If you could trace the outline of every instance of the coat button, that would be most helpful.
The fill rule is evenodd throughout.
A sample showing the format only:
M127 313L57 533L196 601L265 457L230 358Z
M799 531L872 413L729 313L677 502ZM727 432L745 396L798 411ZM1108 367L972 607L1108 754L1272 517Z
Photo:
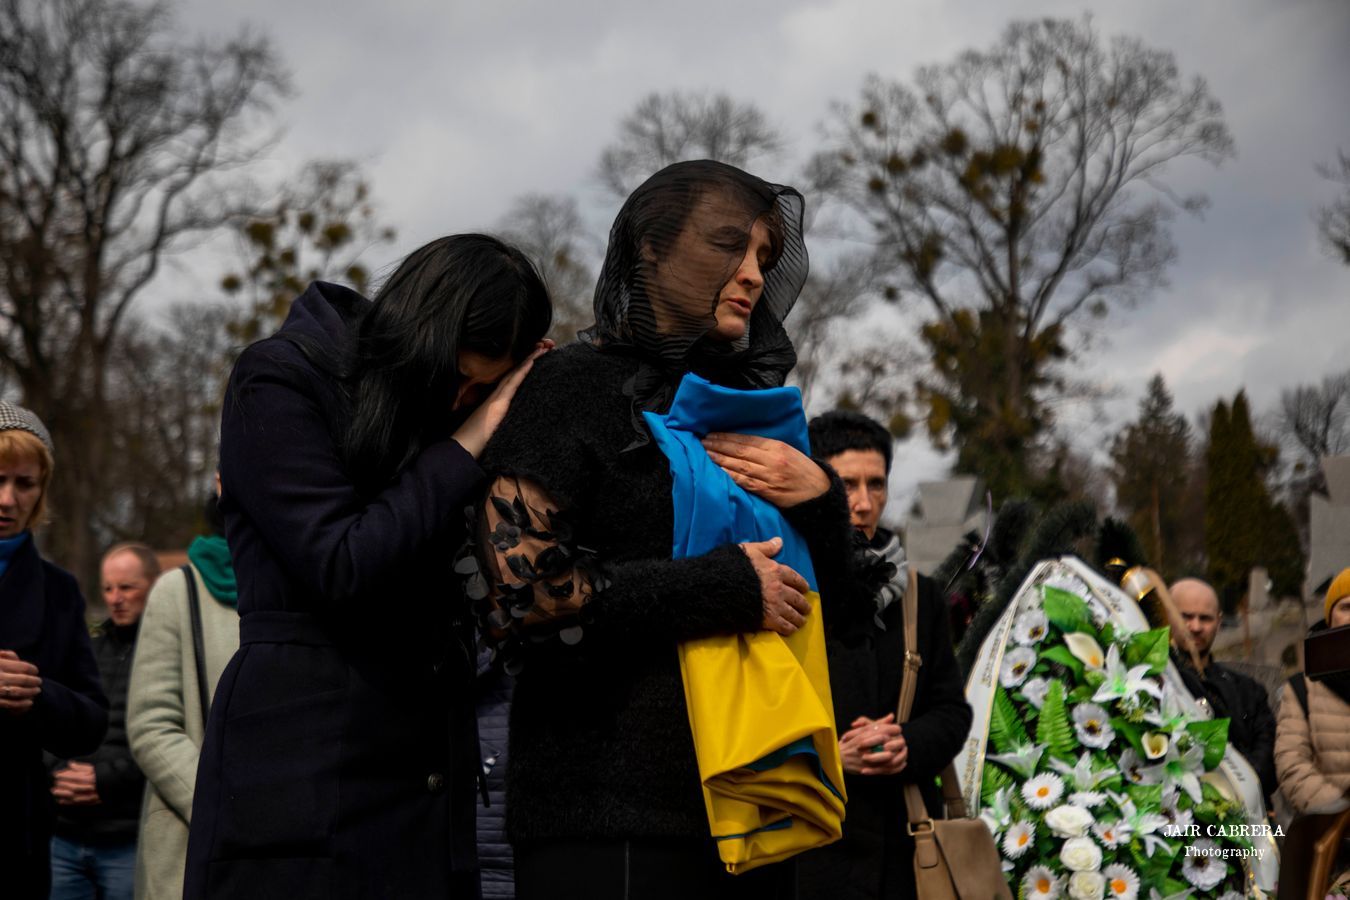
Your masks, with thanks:
M443 775L439 773L431 773L427 779L427 790L432 793L438 793L444 789L445 785L445 779Z

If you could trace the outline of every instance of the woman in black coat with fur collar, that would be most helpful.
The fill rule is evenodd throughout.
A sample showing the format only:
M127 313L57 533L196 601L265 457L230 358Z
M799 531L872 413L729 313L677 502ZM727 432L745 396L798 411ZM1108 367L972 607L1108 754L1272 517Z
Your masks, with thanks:
M218 684L200 760L189 842L185 897L478 897L473 808L478 757L473 715L474 667L459 625L452 553L463 537L464 508L475 500L483 478L476 459L543 344L552 314L545 287L521 252L485 235L462 235L440 239L412 253L388 280L373 303L342 287L316 282L297 300L279 333L245 350L231 375L222 418L220 503L239 587L241 645Z
M95 751L107 728L107 701L102 692L84 617L85 604L74 576L41 559L29 528L44 521L46 492L53 470L51 440L41 421L29 411L0 400L0 883L4 897L19 900L47 898L50 880L50 843L55 812L43 751L70 758Z

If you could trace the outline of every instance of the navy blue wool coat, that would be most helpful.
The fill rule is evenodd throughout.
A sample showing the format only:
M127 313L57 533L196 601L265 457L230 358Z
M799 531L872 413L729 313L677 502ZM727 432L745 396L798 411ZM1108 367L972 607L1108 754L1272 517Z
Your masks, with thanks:
M42 751L65 757L81 756L97 749L106 732L108 702L101 689L84 614L85 605L76 580L69 573L41 559L31 536L16 552L0 581L0 650L9 650L36 667L43 687L31 710L19 716L0 711L0 895L17 900L48 897L50 873L49 849L56 813Z
M357 321L369 302L339 286L315 283L297 300L279 333L244 350L232 374L223 407L221 442L222 511L239 589L241 645L220 680L210 713L194 798L185 888L187 898L476 897L477 885L473 804L478 756L473 715L474 662L453 621L460 601L450 566L483 474L471 456L451 439L428 445L387 488L363 494L341 461L337 443L349 420L338 377L354 348Z

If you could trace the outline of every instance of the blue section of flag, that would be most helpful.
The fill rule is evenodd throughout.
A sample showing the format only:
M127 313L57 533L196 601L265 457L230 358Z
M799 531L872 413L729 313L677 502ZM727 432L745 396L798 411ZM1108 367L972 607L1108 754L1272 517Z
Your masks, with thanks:
M670 462L675 516L673 554L676 559L701 555L722 544L761 541L780 536L785 544L774 560L792 568L804 577L814 591L818 589L805 539L793 529L777 508L739 488L725 471L710 459L699 440L711 432L732 432L776 439L809 454L809 437L799 389L792 387L747 391L717 386L694 374L685 375L668 414L643 413L655 440Z

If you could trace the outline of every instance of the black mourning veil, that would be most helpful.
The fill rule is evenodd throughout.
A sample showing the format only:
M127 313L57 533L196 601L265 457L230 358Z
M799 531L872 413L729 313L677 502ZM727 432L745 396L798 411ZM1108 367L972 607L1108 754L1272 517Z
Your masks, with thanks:
M652 175L627 200L615 220L594 298L595 323L579 337L601 351L631 354L642 360L638 373L624 389L632 396L635 424L644 444L647 435L639 413L667 410L680 377L690 370L726 387L761 388L781 385L797 359L782 324L805 282L809 264L803 237L804 198L794 189L769 183L734 167L713 160L678 162ZM720 293L742 262L756 220L765 222L773 239L770 258L762 268L765 283L744 337L729 343L710 338Z

